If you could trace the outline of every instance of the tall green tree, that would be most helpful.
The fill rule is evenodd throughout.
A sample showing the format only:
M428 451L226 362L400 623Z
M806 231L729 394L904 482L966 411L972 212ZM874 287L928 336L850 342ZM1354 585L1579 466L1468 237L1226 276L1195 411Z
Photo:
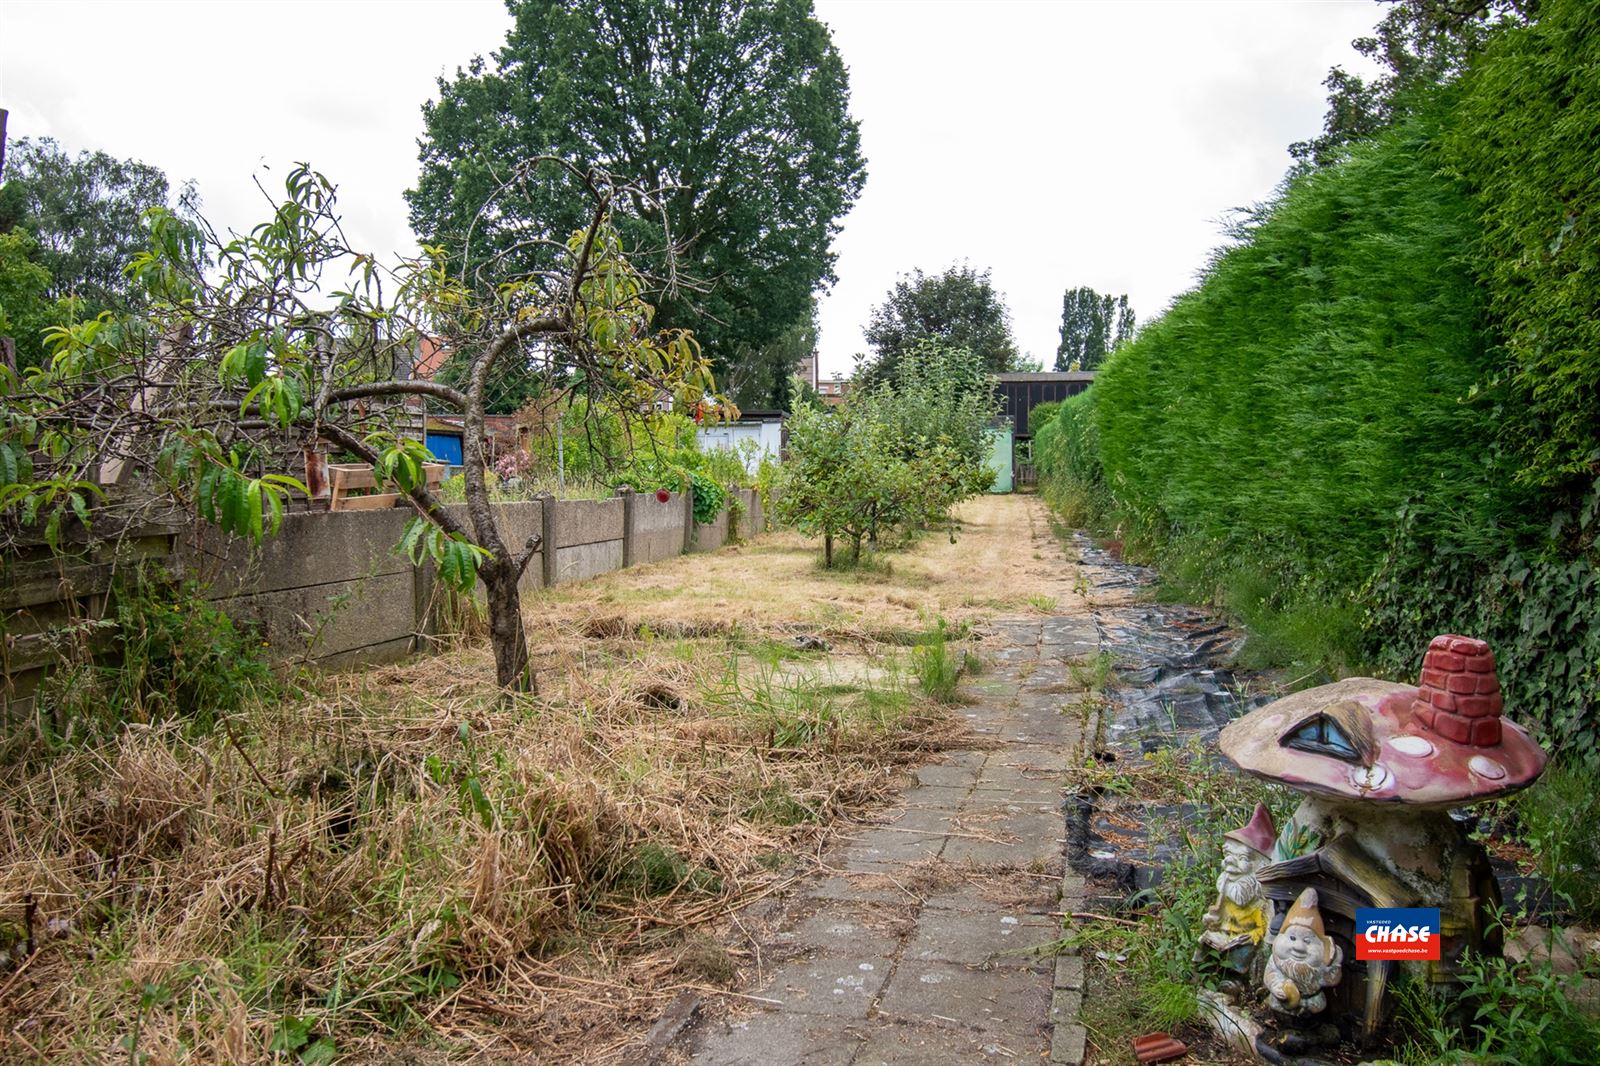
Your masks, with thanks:
M25 369L40 365L45 355L45 333L49 328L65 324L73 318L73 302L65 298L52 300L48 294L51 284L50 272L34 260L38 245L27 232L13 231L0 234L0 338L10 338L15 345L14 356L18 368Z
M181 188L175 205L166 174L159 168L136 160L120 160L100 150L69 155L53 138L21 138L7 147L5 184L0 191L0 232L21 230L36 242L32 257L51 277L44 295L53 300L66 297L81 301L81 311L90 317L106 310L127 310L139 297L124 271L127 265L145 246L147 237L142 218L149 209L174 207L191 216L196 199L192 183Z
M1136 320L1126 294L1115 296L1100 293L1089 287L1080 287L1064 293L1060 338L1054 370L1095 370L1110 352L1133 336Z
M916 269L896 282L882 303L873 309L865 335L875 354L863 361L857 373L867 383L892 379L903 356L924 342L935 341L946 347L963 348L975 354L989 373L1013 370L1020 358L1011 329L1009 312L1000 293L993 287L988 269L980 271L968 264L959 264L933 276Z
M425 243L444 247L469 277L545 269L560 250L545 242L583 224L570 191L549 175L523 175L517 163L532 156L553 155L659 190L660 213L630 218L623 236L639 269L654 276L652 295L661 327L692 327L722 373L744 353L760 350L808 315L812 293L833 280L832 240L866 179L857 123L849 116L847 70L807 0L507 0L515 21L502 48L439 82L439 99L425 104L419 183L408 193L413 227ZM667 276L667 248L676 246L677 286Z
M797 400L796 371L801 361L816 352L820 330L814 300L808 313L772 341L759 348L741 348L728 375L722 383L725 392L741 407L789 410Z

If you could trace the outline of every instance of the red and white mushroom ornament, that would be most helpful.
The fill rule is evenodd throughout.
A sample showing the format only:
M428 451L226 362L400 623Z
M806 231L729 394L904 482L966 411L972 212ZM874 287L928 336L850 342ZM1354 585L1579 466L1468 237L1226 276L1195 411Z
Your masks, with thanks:
M1367 678L1352 678L1294 694L1267 705L1227 725L1218 737L1221 751L1245 771L1332 800L1451 807L1497 797L1530 785L1546 767L1546 754L1527 732L1506 718L1493 653L1483 640L1444 634L1430 641L1418 686L1411 686Z

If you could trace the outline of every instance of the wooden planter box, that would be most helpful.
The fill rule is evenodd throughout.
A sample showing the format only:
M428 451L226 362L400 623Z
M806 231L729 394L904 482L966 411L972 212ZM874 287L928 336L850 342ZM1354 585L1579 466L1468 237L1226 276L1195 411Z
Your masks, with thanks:
M386 509L401 504L402 494L395 492L377 492L379 485L372 468L365 464L328 464L327 469L330 486L329 511L349 511ZM423 464L426 482L430 489L438 489L447 468L446 464Z

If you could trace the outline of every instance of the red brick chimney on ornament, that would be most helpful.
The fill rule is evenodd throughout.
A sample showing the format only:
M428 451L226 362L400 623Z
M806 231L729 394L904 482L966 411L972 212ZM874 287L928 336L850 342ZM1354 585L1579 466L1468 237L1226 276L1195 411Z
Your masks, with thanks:
M1425 656L1418 694L1412 705L1414 716L1425 726L1448 740L1477 747L1495 747L1501 744L1503 700L1492 652L1485 641L1454 635L1442 635L1433 639Z

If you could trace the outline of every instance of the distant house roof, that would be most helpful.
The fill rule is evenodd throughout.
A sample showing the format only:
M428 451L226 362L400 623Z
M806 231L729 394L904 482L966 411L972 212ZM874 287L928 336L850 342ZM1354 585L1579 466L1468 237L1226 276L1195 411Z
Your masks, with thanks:
M484 415L485 438L503 444L515 444L517 433L517 426L512 415ZM430 414L426 420L426 430L430 432L438 432L453 434L464 432L464 420L462 416Z
M411 371L413 378L421 380L431 380L449 357L450 352L441 338L424 335L418 338L417 352Z
M788 413L782 410L772 409L754 409L746 408L740 410L740 417L735 421L783 421L788 417Z

